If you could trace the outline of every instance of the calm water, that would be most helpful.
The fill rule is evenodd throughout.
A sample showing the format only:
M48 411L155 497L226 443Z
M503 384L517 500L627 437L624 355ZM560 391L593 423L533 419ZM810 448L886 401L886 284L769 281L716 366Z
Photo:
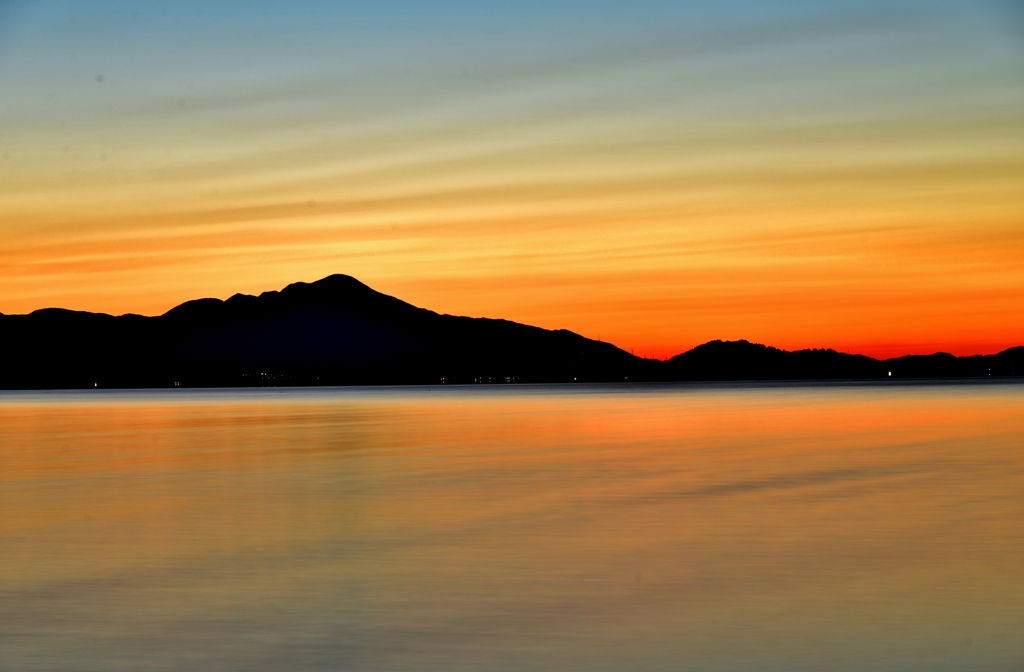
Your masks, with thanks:
M1024 384L910 386L614 387L110 392L0 394L0 670L57 670L1024 670Z

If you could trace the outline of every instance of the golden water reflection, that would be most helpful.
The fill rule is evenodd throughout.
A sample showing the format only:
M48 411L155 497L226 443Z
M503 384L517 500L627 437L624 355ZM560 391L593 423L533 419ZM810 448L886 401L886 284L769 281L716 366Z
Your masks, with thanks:
M1024 665L1024 385L902 386L515 387L482 389L273 390L0 394L0 670L279 670L627 670L1021 670Z

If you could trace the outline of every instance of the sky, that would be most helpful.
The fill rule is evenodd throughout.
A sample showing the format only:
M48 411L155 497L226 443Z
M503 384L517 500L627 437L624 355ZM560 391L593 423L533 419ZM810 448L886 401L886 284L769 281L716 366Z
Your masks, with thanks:
M742 338L789 349L820 346L884 357L917 352L989 353L1024 341L1024 5L1016 1L700 2L477 2L382 0L371 2L69 2L0 0L0 312L11 314L52 306L113 313L159 314L188 299L266 291L336 273L350 274L380 291L438 312L510 319L549 328L566 328L650 357L669 357L708 340Z

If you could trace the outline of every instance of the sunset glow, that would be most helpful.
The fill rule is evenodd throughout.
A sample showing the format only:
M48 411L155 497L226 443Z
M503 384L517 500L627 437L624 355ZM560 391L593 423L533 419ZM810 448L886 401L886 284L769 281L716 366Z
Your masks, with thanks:
M827 347L885 357L915 352L990 353L1024 341L1024 13L1011 2L785 3L560 3L443 3L246 3L242 3L13 2L0 11L0 311L9 315L51 306L103 312L158 314L188 299L265 291L342 272L380 291L442 313L505 318L549 328L566 328L646 356L667 357L712 339L745 339L787 348Z

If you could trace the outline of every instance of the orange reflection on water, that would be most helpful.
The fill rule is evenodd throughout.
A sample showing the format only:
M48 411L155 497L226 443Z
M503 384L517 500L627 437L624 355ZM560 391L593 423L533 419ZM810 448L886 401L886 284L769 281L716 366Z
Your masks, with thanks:
M1024 390L1019 384L903 387L574 387L417 390L404 389L25 395L0 399L0 662L18 670L87 661L91 667L302 669L345 667L360 669L664 669L685 662L699 669L1014 669L1024 658L1024 531Z

